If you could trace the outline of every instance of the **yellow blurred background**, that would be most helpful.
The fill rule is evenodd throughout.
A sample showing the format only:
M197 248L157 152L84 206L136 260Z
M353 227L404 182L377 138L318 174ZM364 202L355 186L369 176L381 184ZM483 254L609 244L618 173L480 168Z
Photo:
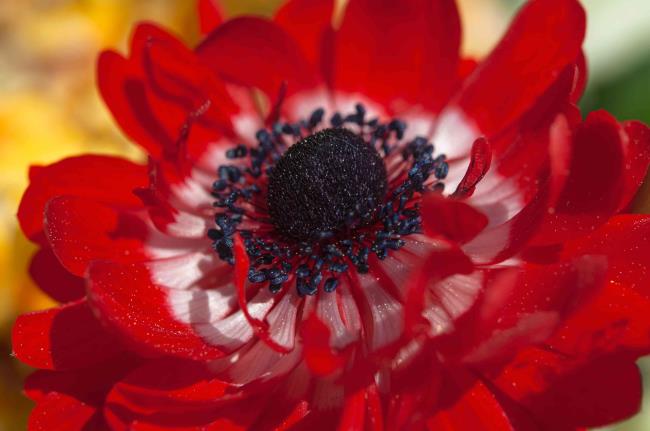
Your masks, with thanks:
M46 164L70 155L87 152L117 154L134 159L142 159L143 155L123 137L100 100L94 84L96 58L99 51L109 47L125 50L132 26L137 21L150 20L170 28L191 45L199 39L194 0L0 0L0 431L24 429L30 404L21 394L22 379L29 370L10 357L10 327L18 313L53 306L50 299L39 292L27 275L27 266L34 248L20 235L15 217L16 208L27 181L27 169L30 164ZM650 123L650 54L647 42L650 38L650 0L583 0L590 16L590 27L586 47L591 67L591 83L584 102L585 109L606 108L623 119L638 118ZM500 37L520 0L461 0L460 4L464 25L464 52L475 57L483 56ZM231 16L243 13L271 14L281 0L221 0L226 14ZM650 429L650 420L640 417L616 429L635 430ZM650 208L650 200L640 198L638 208L647 212Z

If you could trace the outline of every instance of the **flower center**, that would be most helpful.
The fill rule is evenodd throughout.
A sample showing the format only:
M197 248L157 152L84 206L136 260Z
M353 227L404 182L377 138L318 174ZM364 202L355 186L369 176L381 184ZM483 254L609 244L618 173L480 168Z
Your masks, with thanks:
M267 201L270 217L277 230L288 238L300 241L306 241L334 235L342 231L351 229L367 223L372 217L385 195L387 186L387 175L383 160L375 148L370 146L358 135L344 128L328 128L308 136L289 148L275 165L269 177Z
M255 285L267 285L272 293L280 292L285 286L293 286L301 296L334 291L348 272L368 273L374 264L405 246L407 237L421 231L419 204L421 194L427 192L442 192L448 167L444 154L433 157L434 147L424 136L404 141L405 122L395 119L385 123L376 118L367 118L364 106L358 103L354 112L346 115L337 112L332 115L327 128L323 108L316 109L306 118L293 123L279 121L256 133L257 145L249 147L241 144L226 151L226 157L233 162L218 167L212 193L215 198L215 227L207 231L213 247L222 260L234 264L234 234L242 238L250 261L248 280Z

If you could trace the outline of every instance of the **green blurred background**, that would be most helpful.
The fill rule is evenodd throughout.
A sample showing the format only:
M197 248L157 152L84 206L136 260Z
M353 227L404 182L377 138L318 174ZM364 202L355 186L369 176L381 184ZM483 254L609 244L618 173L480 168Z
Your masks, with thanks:
M142 20L155 21L173 30L191 44L199 40L195 11L195 0L0 0L0 431L25 429L30 403L21 394L22 379L30 371L10 356L10 328L17 314L54 305L36 289L25 271L34 248L19 233L15 217L16 207L27 181L27 169L30 164L48 163L69 155L84 152L118 154L140 161L143 155L121 135L98 96L94 84L94 69L97 52L110 46L125 51L132 23ZM585 47L590 67L590 84L581 105L584 111L605 108L621 119L640 119L650 124L650 0L583 0L590 19ZM478 58L485 55L499 39L521 0L459 0L464 29L463 52ZM245 13L270 15L282 0L221 0L225 12L230 16ZM641 414L613 430L650 430L650 395ZM637 199L636 210L650 213L650 187L646 186ZM646 377L646 387L650 387L650 380Z

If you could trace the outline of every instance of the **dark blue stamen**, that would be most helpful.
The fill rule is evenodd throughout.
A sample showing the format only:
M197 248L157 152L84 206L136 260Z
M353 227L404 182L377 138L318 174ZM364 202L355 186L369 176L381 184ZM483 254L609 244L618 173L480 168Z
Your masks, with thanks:
M310 129L314 129L318 124L320 124L323 118L325 112L323 108L319 108L315 110L314 110L310 116L309 118L307 127Z
M324 291L330 293L332 292L338 287L339 281L337 278L328 278L325 282L323 287Z
M341 114L337 112L337 113L334 114L331 119L330 122L333 127L340 127L343 125L344 121L344 120Z

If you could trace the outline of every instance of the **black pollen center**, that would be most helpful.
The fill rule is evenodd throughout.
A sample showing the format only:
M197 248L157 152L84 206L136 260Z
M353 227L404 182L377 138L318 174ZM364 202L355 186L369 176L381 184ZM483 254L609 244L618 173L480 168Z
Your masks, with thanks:
M279 233L296 240L303 241L335 234L340 231L363 223L383 201L387 186L387 175L383 160L377 151L356 134L344 128L329 128L308 136L289 148L275 165L269 177L267 204L272 221Z

